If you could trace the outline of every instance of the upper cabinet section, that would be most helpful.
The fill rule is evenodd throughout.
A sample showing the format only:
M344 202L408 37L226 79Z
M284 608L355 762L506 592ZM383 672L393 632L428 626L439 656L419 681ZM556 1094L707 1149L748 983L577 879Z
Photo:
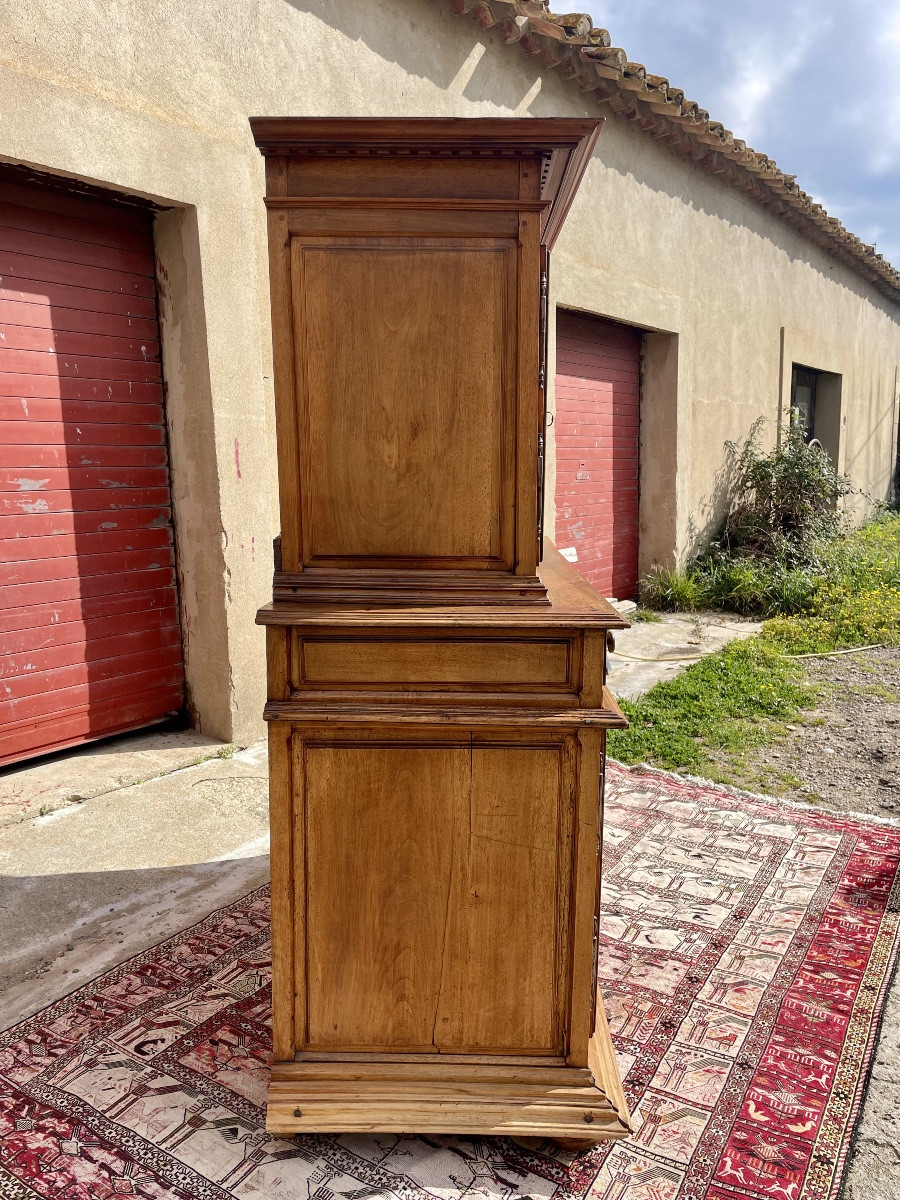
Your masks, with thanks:
M537 575L538 444L544 420L539 358L541 248L555 238L602 124L601 120L405 120L257 118L250 123L266 162L282 533L282 566L275 579L275 598L302 602L399 604L547 602Z

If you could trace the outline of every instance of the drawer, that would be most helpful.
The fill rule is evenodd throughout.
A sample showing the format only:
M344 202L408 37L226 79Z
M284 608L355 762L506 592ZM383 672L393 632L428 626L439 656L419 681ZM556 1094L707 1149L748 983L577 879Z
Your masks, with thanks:
M580 639L578 635L530 637L444 636L412 637L312 636L292 633L291 688L296 694L327 690L400 692L471 692L495 694L515 693L576 694L580 684Z

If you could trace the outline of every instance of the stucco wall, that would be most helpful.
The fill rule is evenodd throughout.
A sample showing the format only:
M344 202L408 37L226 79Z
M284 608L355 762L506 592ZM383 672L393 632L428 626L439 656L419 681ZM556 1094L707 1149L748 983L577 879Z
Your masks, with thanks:
M593 112L574 89L466 18L453 16L444 0L198 0L189 5L141 0L35 0L27 7L1 0L4 45L0 51L0 158L149 197L165 206L157 221L161 318L188 685L196 720L207 733L244 742L259 733L264 692L263 641L252 617L271 589L271 538L277 527L262 166L246 124L247 115L571 115ZM843 464L870 492L885 496L892 467L900 336L897 311L860 279L765 212L611 117L553 261L554 303L597 313L653 330L645 340L642 550L644 565L686 550L693 527L708 524L723 440L742 437L760 411L776 418L784 372L782 352L822 355L806 364L841 373L847 426ZM548 529L553 531L553 432L549 438Z
M742 440L757 415L768 419L762 440L774 444L780 418L787 419L792 362L841 375L842 423L839 464L865 494L849 501L857 517L890 495L896 435L896 366L900 359L900 309L848 268L748 198L659 147L625 122L613 120L604 129L598 154L566 224L553 262L557 304L594 312L677 337L677 385L661 386L645 367L642 419L644 503L642 565L662 556L649 529L658 516L652 466L671 454L671 434L677 438L674 488L667 483L665 504L675 504L676 553L683 553L716 523L720 493L718 476L725 440ZM658 357L658 338L647 340L650 353Z

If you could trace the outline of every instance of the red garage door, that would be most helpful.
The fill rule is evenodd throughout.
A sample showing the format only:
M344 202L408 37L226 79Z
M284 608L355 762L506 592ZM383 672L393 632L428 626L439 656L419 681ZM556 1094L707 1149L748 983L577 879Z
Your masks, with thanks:
M557 316L556 419L556 546L571 553L580 573L604 596L624 599L636 596L638 572L638 468L641 334L638 330L612 322L560 311Z
M113 205L0 183L0 564L0 764L150 723L182 707L183 679L157 320L152 232L149 215Z

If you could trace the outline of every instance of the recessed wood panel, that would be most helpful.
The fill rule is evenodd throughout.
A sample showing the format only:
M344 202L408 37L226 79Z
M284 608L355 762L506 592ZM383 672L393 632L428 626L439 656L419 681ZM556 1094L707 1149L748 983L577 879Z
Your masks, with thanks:
M296 813L306 832L305 894L297 899L298 912L306 911L305 1044L312 1049L368 1047L413 1052L564 1053L566 930L571 861L572 784L564 774L562 745L454 745L412 742L347 744L335 743L304 748L305 804Z
M382 208L360 202L350 205L333 205L324 197L320 203L291 208L289 201L269 216L283 216L290 234L306 238L330 236L376 237L383 236L466 238L470 242L480 238L517 238L519 225L519 214L513 210L490 208L448 208L436 212L423 200L420 207L414 200L400 208Z
M448 850L469 790L469 747L397 745L390 746L344 745L307 747L305 758L307 875L305 896L307 957L307 1011L309 1045L325 1047L388 1047L415 1050L432 1050L445 941L447 908L452 881L452 862Z
M454 888L449 923L447 961L435 1042L441 1049L461 1051L495 1050L545 1052L563 1051L562 1015L559 1010L559 949L567 922L564 899L569 884L560 871L561 848L565 845L572 798L562 795L561 747L474 746L467 844L458 858L459 886Z
M358 159L313 158L289 161L287 169L287 194L292 197L432 197L436 194L446 197L468 198L513 199L519 196L519 164L516 160L444 159L424 158L411 163L404 159L367 157Z
M501 499L512 494L513 464L511 453L514 399L508 363L511 350L509 309L514 289L514 256L507 242L415 244L373 238L360 242L294 239L292 265L301 428L302 520L305 564L417 562L427 565L505 564L512 556L512 511Z
M564 687L569 681L569 639L513 641L482 638L469 640L327 640L299 639L295 686L342 684L375 685L393 684L440 685L453 684L503 686L519 685Z

